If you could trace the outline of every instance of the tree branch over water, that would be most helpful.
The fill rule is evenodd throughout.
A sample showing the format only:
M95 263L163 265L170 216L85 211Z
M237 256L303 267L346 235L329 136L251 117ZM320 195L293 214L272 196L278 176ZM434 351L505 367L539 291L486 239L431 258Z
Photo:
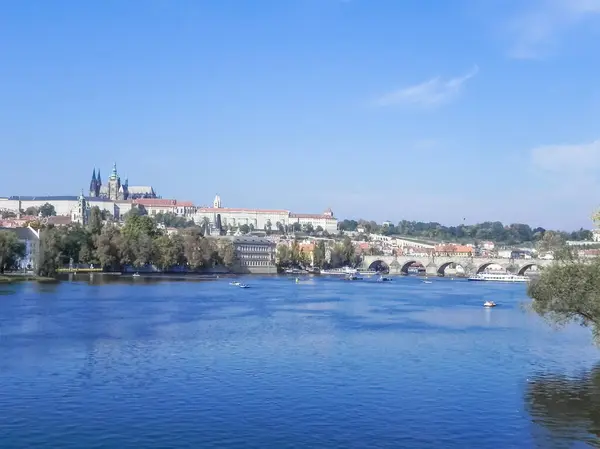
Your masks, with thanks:
M551 323L560 326L575 322L592 330L596 344L600 344L600 258L586 259L577 258L568 252L563 252L556 263L543 270L539 279L532 282L528 288L528 294L533 300L531 306L532 310Z

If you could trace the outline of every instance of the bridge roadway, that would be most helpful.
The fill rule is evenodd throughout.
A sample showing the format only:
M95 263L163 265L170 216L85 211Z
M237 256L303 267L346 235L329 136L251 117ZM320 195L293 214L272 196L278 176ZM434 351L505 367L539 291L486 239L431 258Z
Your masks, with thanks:
M452 264L460 265L464 269L466 274L470 275L481 272L490 265L495 264L499 265L505 269L510 267L515 268L516 273L523 275L526 270L535 266L542 267L552 264L554 260L532 259L510 259L471 257L427 257L405 256L363 256L361 269L374 269L377 262L382 262L388 267L391 274L407 273L410 266L416 263L421 265L426 268L427 274L431 275L438 274L444 274L445 269Z

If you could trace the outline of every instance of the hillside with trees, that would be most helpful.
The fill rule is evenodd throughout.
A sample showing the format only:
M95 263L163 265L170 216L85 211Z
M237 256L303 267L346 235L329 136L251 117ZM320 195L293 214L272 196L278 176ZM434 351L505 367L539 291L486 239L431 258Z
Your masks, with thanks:
M547 230L541 227L533 228L526 224L517 223L506 225L498 221L494 222L485 222L472 225L445 226L435 222L422 222L402 220L397 225L391 224L382 225L373 221L359 220L342 220L339 225L339 229L343 231L355 231L360 227L364 228L365 232L386 235L396 235L428 240L454 242L464 242L477 240L482 241L489 241L509 245L539 242ZM573 232L553 231L564 240L574 240L579 241L592 239L592 231L583 229Z

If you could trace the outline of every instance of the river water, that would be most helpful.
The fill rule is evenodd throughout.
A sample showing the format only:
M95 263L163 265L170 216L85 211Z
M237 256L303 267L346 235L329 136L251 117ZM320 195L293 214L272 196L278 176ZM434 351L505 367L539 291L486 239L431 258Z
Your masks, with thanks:
M590 332L577 326L556 331L521 306L527 302L524 286L439 280L427 285L415 278L400 278L391 283L316 279L296 284L290 278L245 278L252 288L238 289L225 280L197 282L148 282L142 279L90 285L86 282L67 282L56 285L26 284L0 287L0 449L19 448L462 448L597 447L600 421L600 350L592 346ZM491 310L481 307L487 298L500 305Z

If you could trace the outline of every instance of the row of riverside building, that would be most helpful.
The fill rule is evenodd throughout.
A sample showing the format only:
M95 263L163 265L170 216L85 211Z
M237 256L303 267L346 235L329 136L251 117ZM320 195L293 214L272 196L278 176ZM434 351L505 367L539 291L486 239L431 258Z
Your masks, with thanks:
M214 227L219 221L223 228L238 228L244 224L258 230L271 230L275 231L282 227L292 226L296 223L303 227L310 225L313 229L317 229L333 233L337 232L338 222L330 208L320 214L299 214L286 210L235 208L223 207L219 195L215 197L212 207L202 206L195 206L192 202L157 198L145 198L122 200L113 200L106 198L87 197L82 194L78 196L16 196L0 198L0 211L10 211L19 216L29 208L38 208L46 204L52 205L58 217L69 217L74 222L85 224L92 207L97 207L113 216L115 220L120 220L128 212L136 207L142 209L150 216L168 213L191 220L198 224L208 223Z

